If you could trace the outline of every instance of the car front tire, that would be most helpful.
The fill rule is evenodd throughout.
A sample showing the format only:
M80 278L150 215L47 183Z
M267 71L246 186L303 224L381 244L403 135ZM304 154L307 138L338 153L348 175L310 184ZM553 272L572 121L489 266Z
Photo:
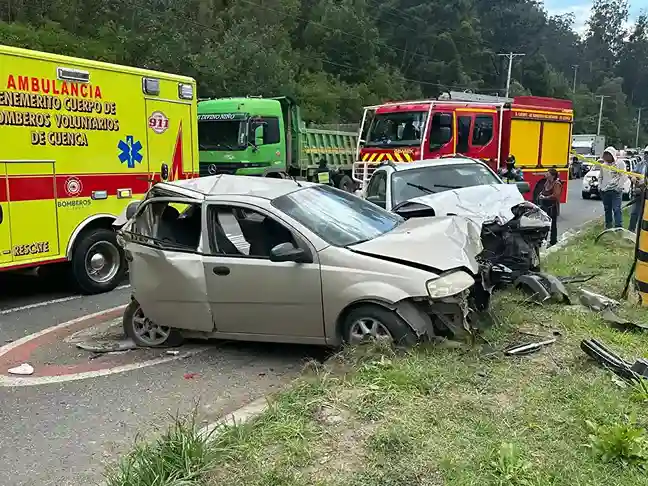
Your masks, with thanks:
M184 340L179 330L172 328L157 325L150 320L146 318L140 305L136 300L131 300L124 312L123 319L123 329L125 334L129 338L139 347L172 347L179 346Z
M369 342L382 341L404 346L414 346L418 340L409 325L405 322L394 312L378 305L366 304L355 308L345 317L342 328L344 342L353 345Z
M582 192L582 198L585 199L589 199L591 198L591 194L587 192Z

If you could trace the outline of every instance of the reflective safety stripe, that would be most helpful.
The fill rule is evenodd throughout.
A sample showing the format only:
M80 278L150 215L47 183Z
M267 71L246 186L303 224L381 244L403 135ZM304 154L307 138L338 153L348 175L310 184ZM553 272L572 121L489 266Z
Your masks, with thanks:
M320 172L317 174L318 178L318 182L321 184L329 184L330 182L330 176L328 171L326 172Z

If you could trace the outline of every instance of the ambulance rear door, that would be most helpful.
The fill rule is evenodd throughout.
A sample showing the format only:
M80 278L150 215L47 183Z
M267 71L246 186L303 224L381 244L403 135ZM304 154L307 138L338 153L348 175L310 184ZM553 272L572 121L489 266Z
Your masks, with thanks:
M147 116L148 120L147 141L149 168L155 174L160 174L162 164L167 164L169 171L169 181L193 177L194 169L194 142L194 126L197 122L197 116L192 103L186 102L147 98L146 103Z

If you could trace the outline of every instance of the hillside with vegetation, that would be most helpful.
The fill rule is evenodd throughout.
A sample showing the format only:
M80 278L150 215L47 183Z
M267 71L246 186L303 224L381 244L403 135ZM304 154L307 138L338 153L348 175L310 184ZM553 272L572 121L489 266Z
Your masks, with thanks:
M513 52L526 54L514 61L511 93L574 99L576 112L575 133L593 133L597 129L600 94L605 97L602 131L613 143L634 145L638 107L648 107L648 18L643 14L626 29L629 3L625 0L596 0L584 35L576 33L572 15L550 16L536 0L287 0L19 0L1 0L0 5L0 43L189 75L198 79L200 97L247 95L292 95L301 102L306 119L315 123L358 123L363 106L389 100L435 96L448 89L489 94L504 94L508 60L498 54ZM648 144L648 127L645 123L640 143ZM578 65L575 88L573 66Z

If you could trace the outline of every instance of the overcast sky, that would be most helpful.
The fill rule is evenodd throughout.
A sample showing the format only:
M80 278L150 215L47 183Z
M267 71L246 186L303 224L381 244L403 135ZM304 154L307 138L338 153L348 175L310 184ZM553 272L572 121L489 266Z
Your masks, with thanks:
M589 17L590 9L592 4L592 0L544 0L545 6L550 14L574 13L576 17L576 23L575 27L579 32L583 32L585 28L585 23ZM648 0L630 0L630 14L631 20L635 17L643 10L648 11Z

